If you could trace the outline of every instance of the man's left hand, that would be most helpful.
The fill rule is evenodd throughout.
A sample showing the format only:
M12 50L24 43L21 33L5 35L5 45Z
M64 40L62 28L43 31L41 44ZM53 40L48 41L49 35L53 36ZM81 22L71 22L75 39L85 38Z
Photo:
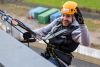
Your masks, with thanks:
M84 20L80 11L78 7L75 9L77 9L77 13L74 14L75 17L79 24L84 24Z

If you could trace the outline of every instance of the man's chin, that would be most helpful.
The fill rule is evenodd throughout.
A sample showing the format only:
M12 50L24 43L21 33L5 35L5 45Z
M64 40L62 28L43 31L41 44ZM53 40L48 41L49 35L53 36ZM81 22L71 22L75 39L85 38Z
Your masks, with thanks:
M68 23L64 24L62 25L64 26L68 26L70 24Z

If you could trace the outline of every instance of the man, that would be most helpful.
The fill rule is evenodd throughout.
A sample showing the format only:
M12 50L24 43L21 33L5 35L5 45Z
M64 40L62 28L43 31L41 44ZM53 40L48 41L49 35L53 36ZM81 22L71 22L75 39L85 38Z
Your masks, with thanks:
M85 45L86 46L90 46L91 42L90 43L90 38L89 33L87 27L84 23L84 21L82 15L77 6L77 3L72 1L69 1L65 3L64 4L61 10L62 15L61 17L56 19L47 26L39 29L33 30L37 35L37 37L39 36L41 38L47 43L50 43L47 46L46 52L41 54L43 55L41 56L43 56L59 67L66 67L70 65L71 63L72 57L73 57L71 53L77 48L79 44Z

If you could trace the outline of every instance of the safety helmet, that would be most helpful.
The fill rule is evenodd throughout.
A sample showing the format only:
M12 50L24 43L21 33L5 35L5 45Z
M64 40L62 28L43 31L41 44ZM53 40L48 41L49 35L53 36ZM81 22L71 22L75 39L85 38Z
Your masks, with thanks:
M77 13L76 6L77 8L77 3L73 1L68 1L63 4L63 8L61 9L61 13L64 14L72 14Z

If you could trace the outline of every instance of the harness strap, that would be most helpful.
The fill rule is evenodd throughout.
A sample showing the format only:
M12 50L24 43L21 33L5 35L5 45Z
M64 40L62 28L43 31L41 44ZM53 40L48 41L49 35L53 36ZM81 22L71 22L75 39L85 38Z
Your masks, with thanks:
M55 25L52 29L46 36L41 39L45 40L48 40L49 38L58 28L59 26L60 28L61 24L57 25Z
M48 40L57 36L67 31L68 30L64 29L62 30L57 32L51 35L47 38Z
M47 35L41 39L47 40L51 39L65 32L70 32L68 29L63 29L55 33L55 32L58 28L59 26L60 28L61 24L59 25L54 27L48 34L49 35ZM68 33L66 33L66 34L67 34Z
M55 58L57 62L59 65L59 67L63 67L56 54L55 53L54 48L48 47L47 49L49 54L50 54L51 57Z
M63 64L64 66L69 66L62 60L56 55L55 50L60 51L61 50L55 49L55 47L51 45L49 45L49 47L47 47L48 52L50 54L51 57L54 57L57 61L59 65L59 67L63 67ZM72 57L73 57L72 54L69 54L69 53L65 53L66 54ZM61 51L62 52L62 51ZM64 52L63 52L64 53Z

